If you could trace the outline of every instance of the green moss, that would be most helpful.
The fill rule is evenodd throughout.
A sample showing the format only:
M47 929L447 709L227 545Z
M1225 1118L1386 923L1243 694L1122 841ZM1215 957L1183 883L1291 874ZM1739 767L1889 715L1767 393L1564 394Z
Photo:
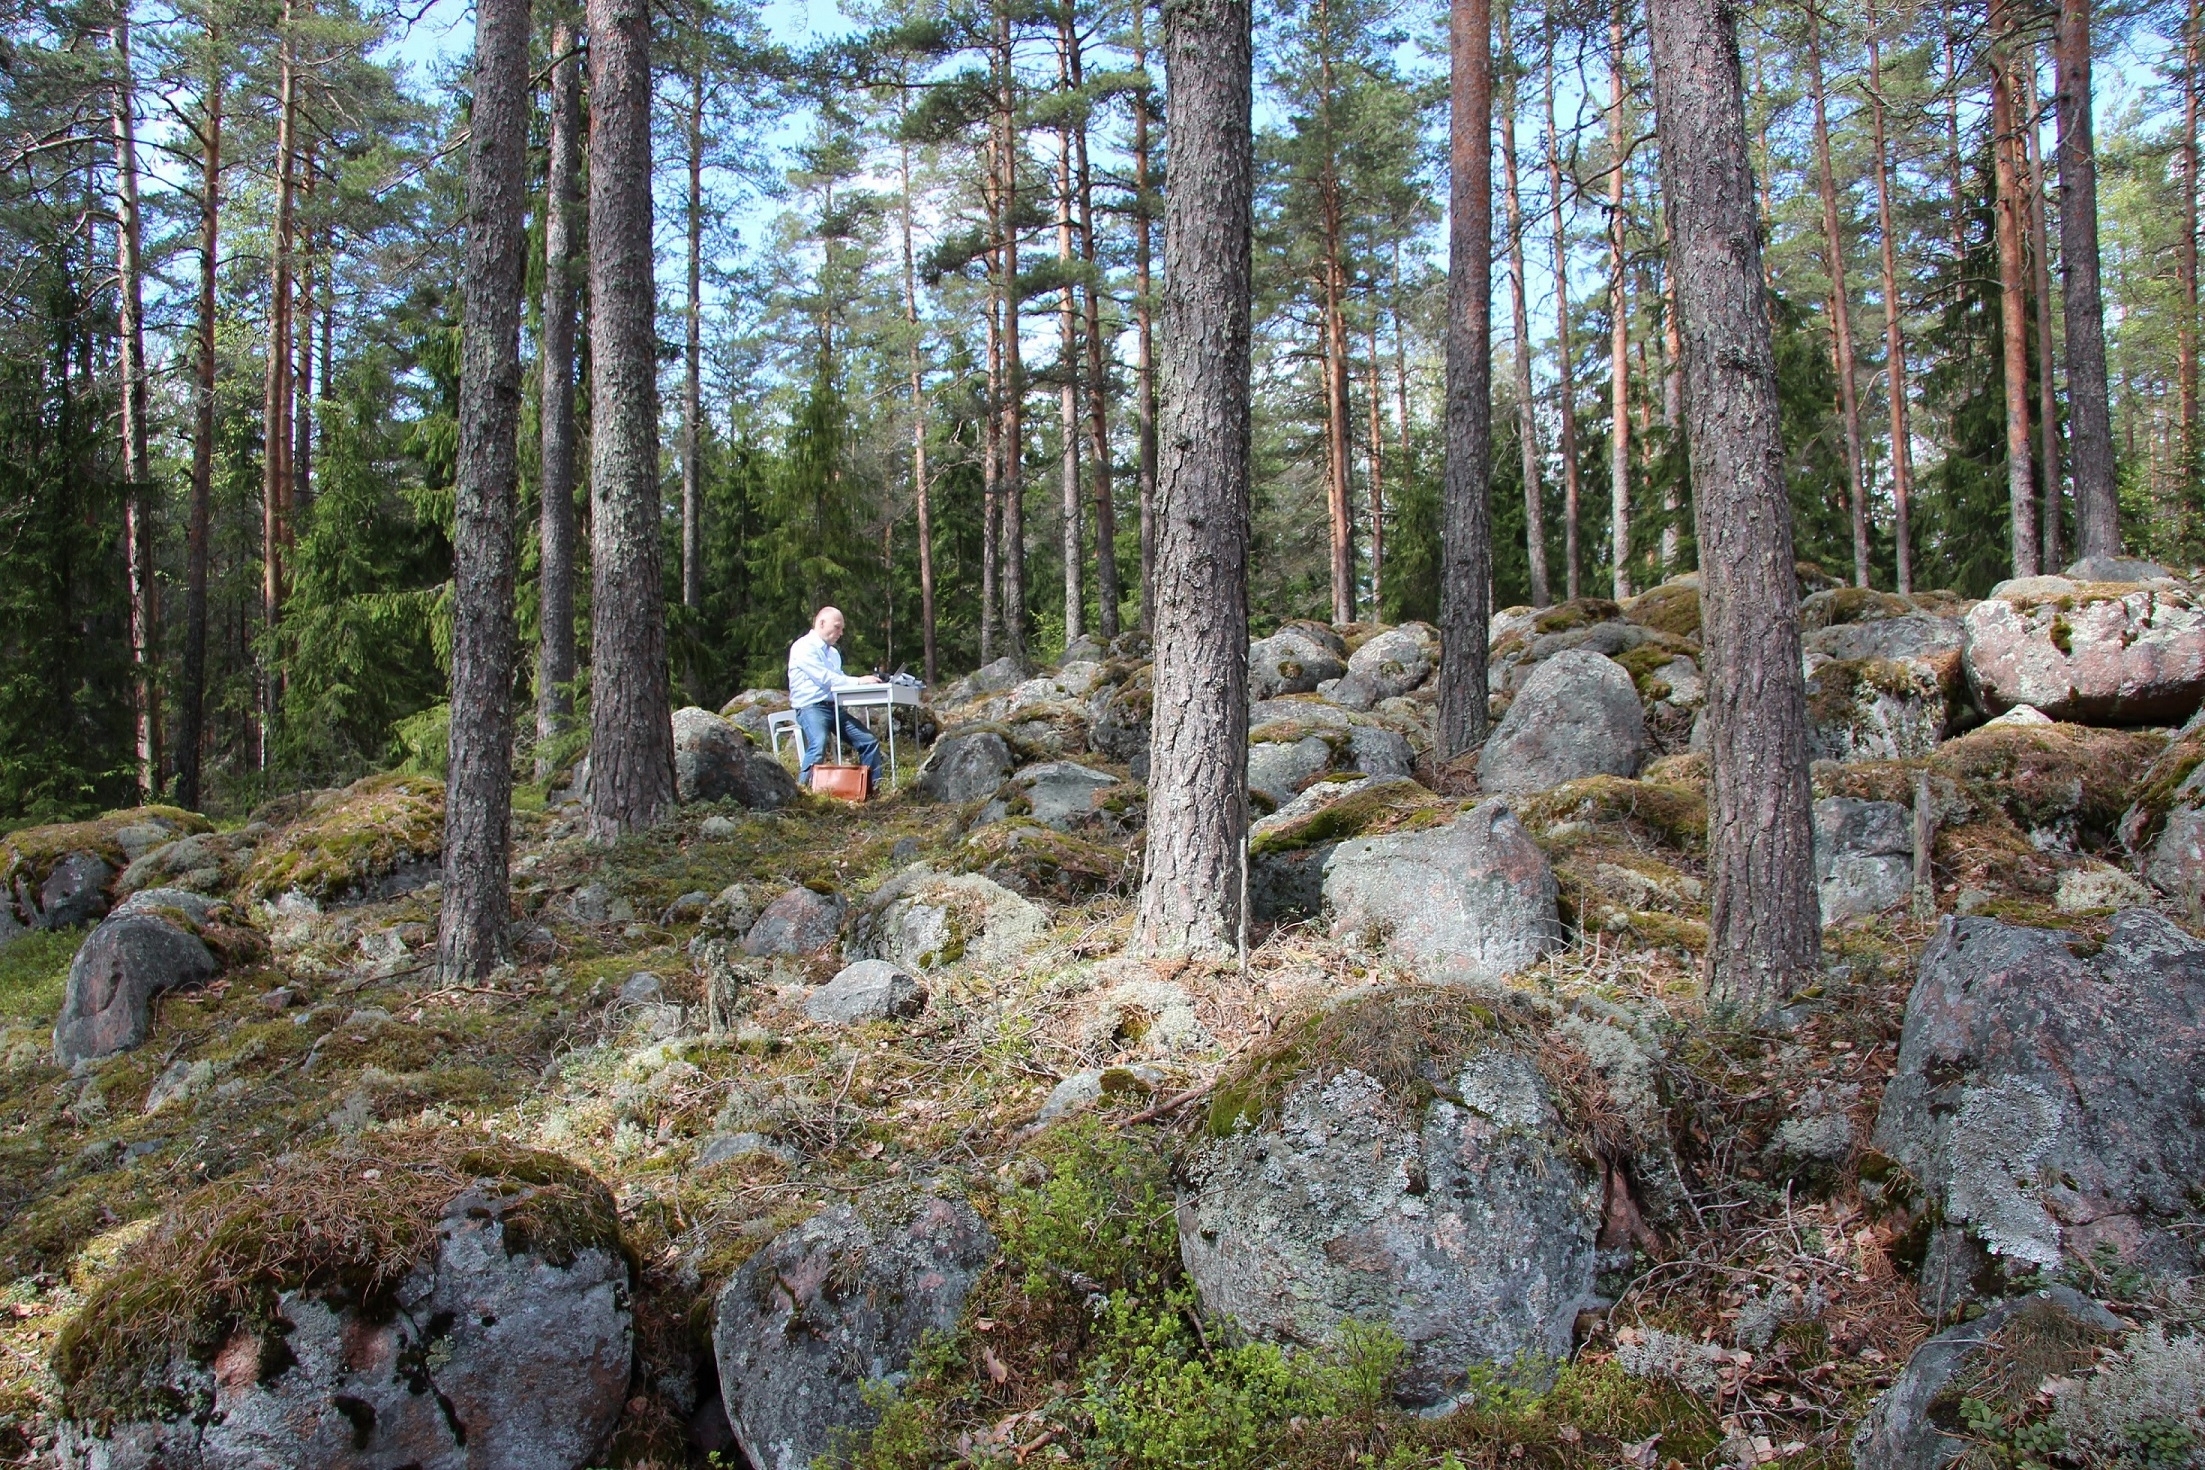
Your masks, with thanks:
M1843 586L1817 592L1803 600L1801 611L1803 628L1812 630L1902 616L1915 610L1915 604L1907 598L1866 588Z
M2036 726L1988 726L1939 745L1930 759L1930 769L1961 783L1980 806L2001 808L2024 828L2041 829L2071 822L2077 838L2087 847L2101 847L2113 842L2136 788L2168 743L2163 734L2056 723Z
M1633 599L1622 610L1622 616L1630 622L1674 636L1697 641L1701 632L1701 609L1697 585L1688 583L1664 583Z
M1026 891L1067 900L1085 897L1117 886L1124 878L1127 859L1122 852L1082 837L1059 831L1028 818L1015 816L974 830L958 848L951 865L956 872L1014 873Z
M372 1316L386 1309L392 1293L435 1250L437 1222L456 1195L476 1183L502 1200L508 1251L530 1250L557 1264L587 1248L621 1249L618 1215L608 1191L583 1169L536 1150L478 1145L457 1134L382 1134L367 1142L346 1142L293 1154L263 1169L207 1186L182 1200L125 1258L62 1331L52 1359L70 1417L101 1428L130 1418L179 1412L189 1406L173 1375L182 1362L206 1363L239 1331L269 1338L279 1331L278 1301L286 1291L309 1292Z
M72 852L91 851L119 869L127 860L115 834L123 828L155 819L163 820L183 835L213 831L212 825L205 817L173 806L151 805L109 812L92 820L22 828L0 839L0 880L10 884L22 880L35 890L61 859Z
M0 1017L36 1023L48 1022L58 1013L70 965L88 931L73 929L26 933L0 949Z
M1536 833L1564 822L1613 823L1639 827L1673 848L1689 852L1705 850L1707 829L1707 801L1704 792L1692 787L1608 776L1585 777L1525 798L1515 805L1519 815Z
M1538 635L1563 632L1617 619L1622 615L1620 607L1610 599L1586 597L1563 602L1541 613L1532 626Z
M2124 815L2121 836L2130 849L2141 853L2156 839L2184 784L2205 760L2205 727L2187 730L2165 748L2146 769L2129 811Z
M1429 826L1454 816L1460 804L1444 800L1412 780L1380 780L1314 811L1256 835L1250 843L1250 858L1301 850L1331 842Z
M1879 696L1926 701L1938 697L1939 691L1935 678L1904 662L1872 659L1834 660L1818 665L1808 680L1808 710L1811 723L1824 726L1848 725L1860 717L1863 705Z
M417 776L385 775L367 778L346 789L340 798L305 816L260 848L245 876L243 886L249 898L268 899L294 888L323 901L352 896L405 863L431 861L440 855L444 817L442 784Z
M1629 673L1642 699L1653 700L1666 699L1672 691L1669 684L1658 675L1680 655L1661 643L1647 643L1611 657Z
M1695 954L1704 954L1708 948L1709 932L1705 922L1673 914L1656 911L1633 910L1628 915L1629 929L1654 947L1679 950Z

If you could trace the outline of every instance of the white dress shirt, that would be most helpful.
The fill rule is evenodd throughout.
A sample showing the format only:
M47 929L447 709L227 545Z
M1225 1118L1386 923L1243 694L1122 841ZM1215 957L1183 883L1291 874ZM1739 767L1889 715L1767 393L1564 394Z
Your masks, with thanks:
M814 629L793 642L788 655L787 679L791 708L801 708L829 702L836 690L849 688L863 682L845 677L840 652Z

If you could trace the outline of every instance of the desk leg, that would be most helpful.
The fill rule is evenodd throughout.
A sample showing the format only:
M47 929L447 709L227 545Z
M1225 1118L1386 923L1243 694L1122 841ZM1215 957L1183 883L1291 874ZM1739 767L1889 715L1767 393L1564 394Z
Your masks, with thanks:
M890 704L886 709L886 715L888 731L889 761L889 779L892 793L897 789L897 778L894 705Z
M839 695L833 696L836 765L844 764L842 741L840 729L844 713L839 701Z

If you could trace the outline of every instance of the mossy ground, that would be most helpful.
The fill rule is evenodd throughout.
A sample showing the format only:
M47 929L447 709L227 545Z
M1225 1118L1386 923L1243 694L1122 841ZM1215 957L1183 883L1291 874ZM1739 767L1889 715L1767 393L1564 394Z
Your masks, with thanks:
M242 883L246 897L265 900L295 889L318 901L350 898L403 864L433 862L441 853L443 822L443 785L421 776L389 775L368 778L346 789L339 797L302 817L256 853Z
M212 830L210 823L202 816L172 806L154 805L113 811L92 820L22 827L0 838L0 882L25 881L34 892L59 860L72 852L91 851L118 869L126 864L126 854L114 835L123 828L157 819L175 828L179 836Z

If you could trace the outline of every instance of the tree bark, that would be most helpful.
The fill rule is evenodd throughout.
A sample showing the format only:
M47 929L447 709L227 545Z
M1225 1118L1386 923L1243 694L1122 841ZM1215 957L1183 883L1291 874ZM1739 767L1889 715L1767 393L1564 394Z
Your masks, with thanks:
M924 681L931 686L937 679L936 596L932 555L930 489L927 461L927 428L922 330L917 301L912 211L911 150L907 141L900 147L900 220L907 337L908 402L912 423L911 463L918 543L917 548L920 582Z
M1827 276L1829 280L1833 357L1845 445L1855 587L1869 586L1870 550L1862 434L1856 383L1849 291L1846 277L1843 236L1830 146L1820 42L1820 13L1811 2L1806 8L1810 91Z
M158 589L154 574L154 495L149 466L149 394L144 341L142 238L135 132L135 79L130 36L131 2L121 1L111 39L115 71L112 105L116 187L120 428L125 480L125 553L129 594L129 631L137 779L141 801L154 800L162 782L158 699Z
M988 285L986 295L986 393L982 418L983 531L979 631L979 656L983 665L994 660L1000 622L1000 545L1002 482L1002 410L1003 387L1001 337L1001 241L999 235L988 249ZM995 191L992 187L987 190L991 200Z
M514 657L515 512L521 381L518 336L525 256L523 230L528 129L530 5L527 0L476 0L476 39L469 146L459 425L455 474L454 599L450 731L437 971L445 984L481 979L505 957L510 901L508 870L512 783L512 696Z
M537 780L548 780L553 774L553 745L572 722L576 653L574 590L576 539L574 496L576 465L575 348L582 111L579 41L573 27L563 19L553 26L545 237L546 262L540 345L540 443L539 610L540 640L537 675Z
M2018 68L2023 89L2021 114L2030 259L2033 276L2031 295L2034 321L2038 427L2041 480L2040 564L2048 572L2063 566L2061 462L2052 324L2049 247L2045 213L2046 176L2041 151L2035 53L2033 46L2026 51Z
M1874 1L1869 0L1867 41L1869 65L1868 99L1871 111L1886 346L1887 395L1889 399L1896 582L1897 592L1908 595L1913 589L1911 542L1911 502L1913 482L1906 355L1896 259L1897 249L1880 55L1880 39Z
M295 267L297 286L291 322L296 365L292 375L292 404L289 464L291 479L289 494L294 526L310 512L313 492L312 476L314 409L314 335L316 299L314 293L316 256L308 227L302 227L299 234L301 257ZM314 150L309 146L300 162L300 194L311 200L315 161Z
M1628 141L1626 122L1625 32L1619 3L1610 24L1611 60L1610 143L1613 158L1609 197L1611 410L1610 459L1612 596L1621 601L1633 593L1629 565L1631 530L1629 390L1629 328L1625 241L1626 170Z
M1246 572L1249 536L1252 193L1252 27L1248 0L1165 0L1167 122L1173 142L1171 183L1166 195L1154 691L1149 823L1135 952L1152 955L1227 954L1244 939L1243 865L1246 828L1247 642Z
M1339 625L1354 621L1356 596L1350 470L1352 450L1345 315L1344 212L1333 121L1334 68L1332 54L1335 43L1328 0L1317 0L1314 23L1320 56L1317 126L1323 151L1318 180L1320 235L1320 290L1323 307L1323 364L1327 437L1327 495L1332 621Z
M1367 447L1369 524L1368 545L1371 574L1370 606L1374 620L1383 621L1384 511L1383 420L1379 324L1380 314L1374 303L1369 326L1368 350L1368 443Z
M1512 4L1505 0L1499 11L1499 48L1503 93L1499 131L1504 174L1504 194L1514 347L1514 380L1526 521L1526 546L1531 601L1542 608L1551 602L1546 565L1544 510L1539 471L1540 459L1529 334L1528 295L1515 125L1517 105L1516 67L1511 24ZM1375 344L1374 340L1373 393L1376 389Z
M1672 248L1665 220L1662 234L1663 264L1663 285L1660 298L1664 332L1658 341L1662 364L1662 421L1670 446L1682 443L1683 421L1682 339L1675 298ZM1663 521L1660 551L1662 572L1666 578L1679 570L1681 559L1681 493L1677 477L1671 475L1663 487Z
M589 232L591 281L593 606L592 744L589 784L591 838L602 844L654 824L670 811L674 798L659 500L651 196L649 13L643 0L588 0L590 48Z
M1133 97L1133 127L1136 366L1136 421L1141 593L1141 627L1154 633L1155 506L1158 460L1156 429L1156 378L1154 369L1152 253L1153 201L1150 172L1150 97L1144 24L1149 0L1134 0L1132 41L1138 85Z
M1559 18L1550 5L1543 28L1546 36L1544 77L1545 133L1553 243L1556 331L1558 430L1564 481L1565 592L1572 601L1582 596L1582 556L1580 544L1581 477L1576 430L1573 354L1570 332L1567 241L1563 201L1563 174L1556 117L1554 35Z
M1072 126L1068 115L1058 127L1057 232L1058 264L1063 280L1059 306L1060 368L1062 376L1059 387L1061 496L1060 525L1063 578L1065 647L1082 637L1084 618L1082 494L1079 464L1079 441L1082 430L1078 388L1078 304L1073 279L1076 250L1074 236L1074 182ZM1068 4L1061 12L1058 55L1060 93L1070 93L1071 10Z
M201 805L208 620L208 594L214 439L216 430L217 298L222 128L227 80L220 57L221 34L210 26L206 88L199 128L201 150L200 245L193 464L186 541L186 624L175 757L177 803L194 811Z
M2186 509L2188 487L2199 463L2196 436L2198 394L2199 238L2199 177L2200 50L2205 44L2205 0L2191 0L2184 27L2183 72L2183 124L2178 157L2183 193L2182 210L2184 226L2177 257L2178 289L2181 307L2177 319L2178 438L2180 464L2176 477L2181 487L2180 498Z
M291 0L285 0L278 29L279 69L275 171L275 211L271 234L271 275L264 372L262 515L263 629L271 634L279 622L286 583L286 550L290 528L290 459L292 264L296 82ZM278 718L281 682L280 661L272 661L262 670L258 762L264 770L269 760L268 743Z
M1449 283L1446 340L1446 456L1442 516L1437 745L1441 759L1450 759L1483 742L1488 727L1487 646L1490 617L1491 281L1493 78L1491 0L1452 0L1450 7L1450 122Z
M1094 218L1092 177L1088 152L1088 123L1083 113L1074 133L1082 256L1084 264L1085 346L1088 384L1088 420L1096 546L1097 630L1106 645L1119 635L1122 589L1116 555L1116 530L1112 464L1107 415L1109 388L1099 297L1103 280ZM1071 79L1075 92L1084 90L1082 48L1076 31L1069 32Z
M1782 456L1776 368L1744 114L1734 12L1723 0L1650 0L1649 13L1660 164L1671 227L1686 376L1687 435L1702 567L1701 595L1711 757L1709 995L1757 1016L1769 1011L1817 969L1819 946L1797 584Z
M2037 575L2040 563L2034 500L2028 383L2025 232L2019 149L2018 89L2014 72L2012 25L2004 3L1992 7L1991 87L1994 164L1996 183L1996 244L2000 277L2003 371L2012 572L2017 577Z
M1001 214L1002 281L1004 293L1001 503L1002 550L1001 554L1002 640L1007 654L1023 662L1028 655L1023 499L1023 403L1025 388L1020 339L1022 301L1018 280L1018 232L1017 215L1019 146L1016 125L1017 103L1010 10L1002 5L996 8L1000 72L1000 123L998 204Z
M701 274L703 219L702 175L704 142L705 68L702 55L692 58L691 88L684 129L687 170L684 223L687 242L681 471L682 558L681 581L683 606L693 614L701 612L704 594L703 541L703 489L701 481ZM692 700L701 698L698 670L691 668L687 682Z
M2070 445L2079 556L2119 556L2121 540L2109 398L2099 260L2097 188L2092 113L2091 0L2061 0L2056 56L2062 286L2068 387Z

